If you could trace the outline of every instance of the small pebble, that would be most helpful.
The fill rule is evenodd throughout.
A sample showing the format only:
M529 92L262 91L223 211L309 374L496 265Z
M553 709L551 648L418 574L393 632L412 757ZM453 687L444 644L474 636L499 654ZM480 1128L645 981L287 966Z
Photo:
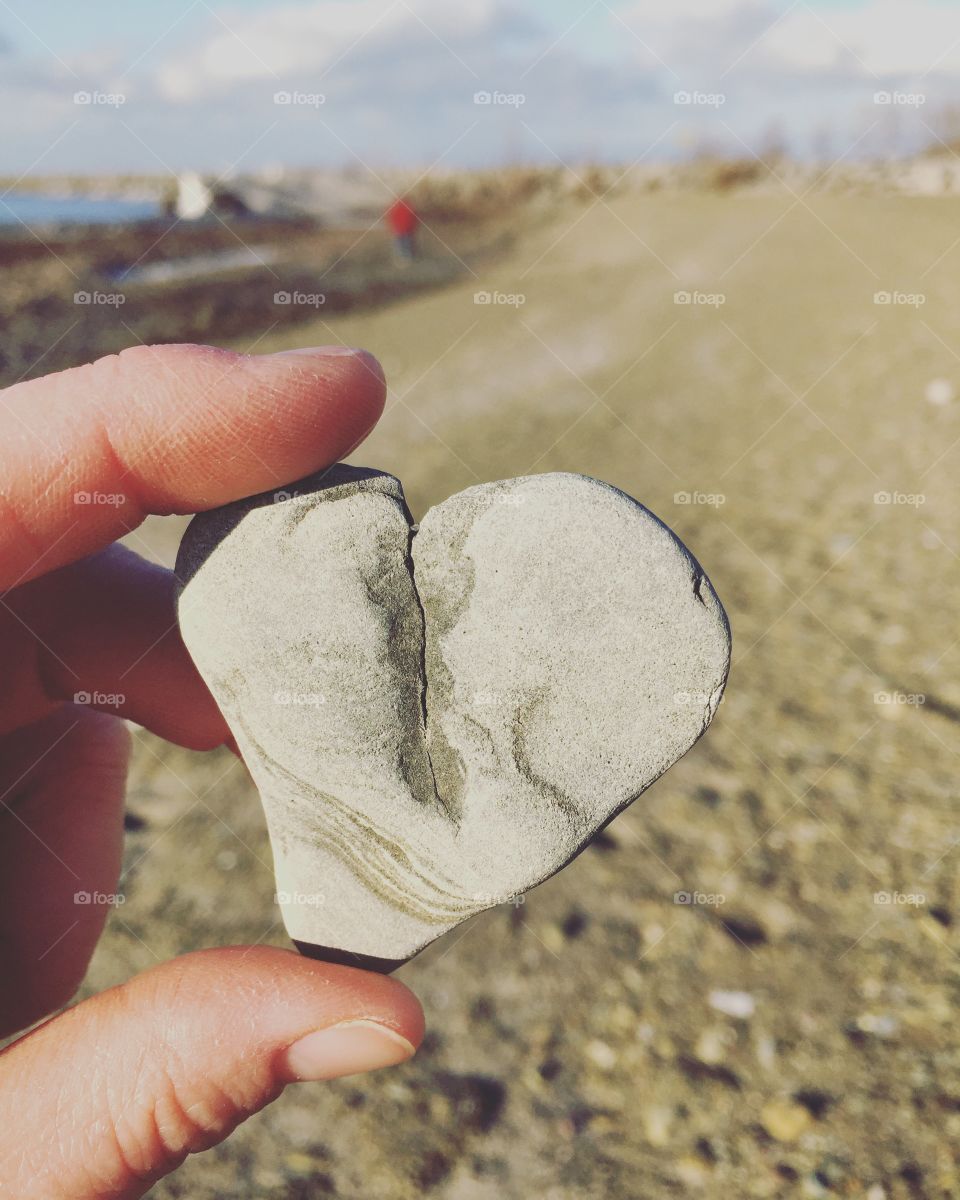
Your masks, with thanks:
M617 1064L617 1054L607 1043L595 1039L587 1043L586 1050L587 1055L598 1068L604 1071L611 1071Z
M925 391L925 397L928 403L937 406L946 406L952 403L955 398L955 390L953 385L949 380L942 378L936 378L928 382Z
M893 1038L899 1030L900 1024L896 1018L889 1015L879 1015L866 1013L859 1016L856 1021L856 1028L862 1032L884 1039Z
M811 1117L806 1108L789 1099L774 1099L764 1106L761 1115L761 1124L768 1134L778 1142L794 1142L807 1130L811 1123Z
M668 1145L670 1139L670 1131L673 1119L673 1111L665 1105L653 1105L643 1110L641 1118L646 1138L651 1145L660 1147Z
M747 992L739 991L714 990L709 993L708 1001L711 1007L720 1012L732 1017L746 1020L753 1016L755 1011L755 1001L753 996Z
M708 1065L717 1065L725 1060L730 1038L730 1030L718 1027L709 1027L700 1032L695 1049L695 1056L699 1061Z

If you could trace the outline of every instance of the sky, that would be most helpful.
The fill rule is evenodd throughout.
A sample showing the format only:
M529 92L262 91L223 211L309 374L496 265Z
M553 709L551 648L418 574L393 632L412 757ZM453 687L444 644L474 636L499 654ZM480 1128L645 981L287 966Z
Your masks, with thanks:
M830 160L912 150L954 132L950 106L960 109L960 4L955 0L278 0L138 0L0 0L0 173L215 171L222 174L277 165L386 166L485 166L517 161L581 165L587 161L644 162L683 157L706 147L745 156L766 155L776 146Z

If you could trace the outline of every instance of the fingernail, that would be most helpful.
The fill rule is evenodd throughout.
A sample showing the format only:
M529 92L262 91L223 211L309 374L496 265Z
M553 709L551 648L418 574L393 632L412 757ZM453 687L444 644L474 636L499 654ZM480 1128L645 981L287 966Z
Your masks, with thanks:
M414 1046L401 1035L386 1027L370 1020L355 1020L310 1033L291 1045L286 1052L286 1069L293 1080L312 1081L338 1078L398 1064L410 1058L415 1052Z
M364 353L362 350L344 345L325 346L289 349L274 353L273 357L294 356L294 355L305 356L323 357L354 356Z

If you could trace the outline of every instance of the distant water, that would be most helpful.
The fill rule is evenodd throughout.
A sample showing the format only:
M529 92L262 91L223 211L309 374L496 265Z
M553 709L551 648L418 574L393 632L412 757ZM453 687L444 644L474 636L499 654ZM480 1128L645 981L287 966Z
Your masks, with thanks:
M161 206L155 201L112 198L62 197L10 192L0 200L0 225L16 225L22 222L29 225L74 224L103 224L124 223L161 216Z
M247 246L234 250L228 250L137 266L116 271L113 276L117 283L161 284L196 278L203 278L220 273L240 269L266 266L279 257L278 249L271 246Z

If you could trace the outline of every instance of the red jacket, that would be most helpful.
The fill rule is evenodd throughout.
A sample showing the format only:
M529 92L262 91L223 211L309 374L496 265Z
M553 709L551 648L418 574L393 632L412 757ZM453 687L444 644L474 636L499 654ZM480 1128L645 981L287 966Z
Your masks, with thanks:
M388 210L386 214L386 220L394 236L403 236L411 234L416 230L419 220L415 211L408 202L399 198Z

